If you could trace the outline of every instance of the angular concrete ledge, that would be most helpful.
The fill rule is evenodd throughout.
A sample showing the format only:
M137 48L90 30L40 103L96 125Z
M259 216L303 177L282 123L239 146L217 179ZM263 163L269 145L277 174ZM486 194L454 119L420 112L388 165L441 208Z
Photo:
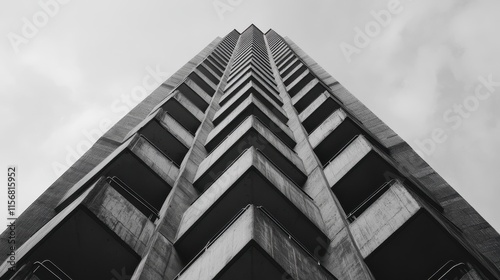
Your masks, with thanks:
M239 80L235 80L234 84L225 87L223 96L219 102L222 106L226 101L226 95L231 95L232 92L236 90L249 80L253 79L257 82L265 89L273 95L278 103L282 102L280 96L279 98L277 90L269 85L268 86L268 82L265 82L261 76L250 69Z
M373 147L364 136L359 136L348 146L329 164L325 167L324 172L328 182L330 186L334 185L347 173L365 156L371 151L372 151Z
M83 193L64 209L56 215L48 222L40 228L37 232L37 234L33 235L16 250L16 259L18 263L22 261L23 257L39 243L43 239L51 232L78 207L80 206L82 202L93 188L95 185L95 183L91 186ZM0 265L0 275L4 275L9 269L10 265L7 260Z
M197 74L200 78L214 90L217 88L217 84L216 84L213 82L200 71L196 68L195 68L193 72ZM201 93L199 92L198 92L199 94ZM201 87L200 88L201 90Z
M327 93L323 93L305 109L299 114L299 118L302 122L303 121L309 117L323 102L329 98L331 98Z
M286 91L288 92L293 88L305 77L310 73L309 69L305 69L307 70L305 71L301 74L292 82L287 86L286 87Z
M247 204L252 203L265 206L288 230L308 248L313 251L323 244L321 238L327 239L323 231L324 226L321 215L317 207L310 198L279 171L258 151L252 147L240 156L237 161L226 170L191 206L184 214L178 230L176 247L186 255L190 256L205 246L209 238L216 234L218 230L224 226L235 213L239 209Z
M163 112L162 116L160 118L160 122L163 126L168 131L178 139L185 145L188 147L192 146L194 142L194 137L180 124L167 112Z
M241 211L221 234L214 237L207 246L175 279L179 280L240 279L248 280L259 279L286 279L307 280L315 279L319 280L336 279L297 243L290 239L287 233L281 228L262 210L250 204Z
M252 96L250 96L236 108L220 123L209 134L206 141L205 146L209 152L210 152L226 138L247 116L252 115L256 116L276 134L288 147L293 148L296 144L293 137L293 134L289 127L283 123L264 105L257 99Z
M249 69L253 69L260 72L260 74L269 79L271 79L271 84L275 84L273 80L272 72L268 70L267 70L261 65L253 59L249 59L248 61L244 62L236 72L232 72L228 79L228 84L235 82L232 80L236 80L240 78L245 74L245 72L249 70Z
M400 227L405 223L418 211L423 207L411 193L406 188L402 183L396 180L379 198L372 202L365 211L350 224L351 233L363 257L367 257L372 252Z
M318 127L309 135L309 141L313 149L315 148L328 136L346 119L347 115L342 109L338 109L332 114Z
M299 58L297 57L295 57L288 66L284 68L280 71L279 70L280 75L281 75L289 69L293 65L298 61L299 61Z
M141 164L140 172L148 172L148 176L143 179L153 180L155 185L160 183L165 185L165 188L169 190L175 180L173 176L179 172L172 162L165 157L155 148L150 145L139 136L136 136L129 139L106 158L79 181L65 194L56 207L56 211L60 211L74 200L92 184L93 184L102 176L116 176L116 174L108 174L113 170L122 170L113 165L120 156L126 157L128 159L127 163L131 166L134 164ZM132 173L127 173L131 179L144 180L140 178L132 176ZM143 180L144 185L149 183ZM138 171L137 167L134 171Z
M313 88L317 85L320 84L319 80L315 79L314 79L310 82L291 99L292 100L292 104L294 105L298 102ZM325 90L326 92L326 87Z
M300 74L297 71L302 68L305 70L306 68L303 64L299 64L296 66L285 76L283 77L282 75L282 80L284 81L285 85L286 85L290 78L295 74ZM294 81L290 81L290 83L292 82ZM294 63L290 64L293 65L293 64Z
M188 77L184 83L196 94L198 94L199 97L205 101L205 103L210 104L210 102L212 99L212 97L207 93L194 81L190 78ZM182 94L182 91L179 91L179 87L175 90L178 91ZM197 72L198 75L201 75L199 74L201 73Z
M298 185L302 186L306 179L305 170L301 159L266 127L255 117L251 115L244 120L216 149L212 151L204 161L199 165L194 182L194 186L202 190L208 187L207 183L214 180L214 178L208 181L204 179L209 171L211 177L216 177L234 160L248 147L253 146L258 149L269 158L291 179Z
M154 231L155 226L151 218L147 216L129 201L130 198L126 198L114 187L107 181L102 178L87 196L82 203L102 221L106 225L114 232L140 256L144 253L148 242Z
M250 95L252 95L261 101L265 105L275 113L275 114L282 122L287 123L288 119L285 112L280 105L276 103L273 99L269 97L267 93L262 90L255 82L250 81L237 93L231 97L231 101L227 102L217 111L213 119L213 122L215 126L219 124L222 120L224 118L231 112L245 99Z
M197 120L201 122L204 117L204 113L186 97L179 92L176 92L171 95L170 95L162 101L156 106L155 107L150 114L152 114L156 113L158 109L162 108L170 99L173 99L191 113Z

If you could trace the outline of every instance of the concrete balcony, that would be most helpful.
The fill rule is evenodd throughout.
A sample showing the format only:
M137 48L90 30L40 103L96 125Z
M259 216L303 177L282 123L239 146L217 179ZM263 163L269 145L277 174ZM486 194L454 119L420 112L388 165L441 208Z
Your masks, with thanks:
M268 78L263 78L250 69L239 79L234 81L234 83L225 87L224 94L221 98L219 103L222 107L226 101L227 102L229 97L236 93L240 90L246 85L248 81L252 81L264 90L270 94L268 94L277 104L282 104L282 101L275 87L271 85L266 79Z
M290 51L290 52L283 56L278 58L277 61L276 65L278 69L280 72L288 66L296 57L293 52L294 51Z
M396 180L385 185L377 191L381 192L380 196L376 199L376 193L368 198L355 209L349 218L352 222L349 226L354 239L363 257L367 257L371 253L385 241L390 236L405 223L423 207L414 195L408 191L400 181Z
M280 73L281 77L285 77L286 76L296 67L301 63L299 59L295 57L286 67L281 70L280 69Z
M192 136L194 136L204 117L204 113L195 105L187 98L178 92L172 95L153 109L152 114L156 114L159 109L163 109L162 110L170 115L176 122L182 126L184 130L188 131Z
M358 135L345 145L333 158L333 159L325 164L324 173L329 184L347 216L350 216L357 207L374 194L384 185L393 179L398 179L405 180L405 185L438 210L442 210L442 207L416 182L411 177L407 177L401 173L385 155L380 149L375 146L363 135Z
M179 170L174 163L148 141L139 135L130 139L106 158L68 191L56 208L56 212L62 210L101 177L105 177L118 178L124 185L150 204L156 211L160 210L168 195L178 175Z
M213 96L217 87L218 86L214 84L199 71L195 69L192 73L188 75L186 81L190 80L194 82L194 84L190 84L190 88L191 86L196 92L195 85L200 88L203 92L207 94L211 97Z
M314 130L309 136L309 141L312 147L315 151L322 164L324 165L348 143L350 139L346 142L332 145L331 141L325 141L326 138L332 134L332 133L347 117L346 113L342 109L338 109L325 119L323 123ZM325 154L322 149L320 153L318 146L322 143L326 145L335 147L336 153L335 151L331 152L329 151ZM327 160L322 160L323 158L327 158ZM339 134L335 136L343 136Z
M333 113L319 126L309 135L309 140L317 157L323 166L326 166L338 156L343 149L359 135L363 135L366 139L370 140L370 144L372 144L382 151L386 151L386 148L373 138L370 133L365 130L346 114L342 109L338 109Z
M191 258L206 245L210 238L216 234L235 214L238 210L250 203L265 206L272 215L312 252L317 252L323 248L324 240L328 240L322 230L324 227L322 219L318 209L310 198L269 161L260 151L252 147L242 154L188 209L184 214L177 235L176 248L187 261Z
M23 280L28 279L38 280L61 279L99 279L105 280L113 278L115 274L124 272L131 276L139 263L140 259L138 252L143 252L145 248L145 241L152 232L154 227L148 219L111 187L107 186L105 181L99 181L79 196L76 200L47 223L20 247L16 250L17 272L8 270L8 263L0 265L0 274L3 279ZM121 210L113 207L117 203L123 203ZM107 227L114 222L116 222L112 228Z
M371 250L372 244L381 243L364 259L376 279L407 279L412 280L427 279L431 280L446 279L495 279L464 247L434 216L422 208L415 213L410 218L406 218L413 211L416 206L413 200L411 210L403 210L400 200L412 199L399 188L391 191L386 196L381 198L377 206L383 208L379 210L371 210L358 219L365 231L365 234L369 232L368 227L378 228L379 234L375 233L371 239L366 243L364 251L365 253ZM393 211L389 205L382 205L384 199L396 207ZM394 232L382 242L378 238L384 238L388 231ZM398 228L388 229L401 223L405 219L407 221ZM377 220L384 225L377 225L368 219Z
M266 127L262 123L259 119L252 115L249 116L218 146L211 153L199 166L193 185L200 191L206 190L216 178L222 174L227 167L245 150L250 147L254 147L258 149L282 171L282 173L297 185L302 186L305 182L307 178L301 159Z
M314 75L307 69L286 87L286 89L290 97L292 98L298 94L305 87L315 79Z
M214 66L214 68L216 68L218 72L223 73L225 68L225 67L212 56L208 56L206 60L205 61L206 63Z
M177 122L173 116L172 116L167 112L162 112L160 119L159 117L160 122L162 125L169 133L173 135L181 142L187 147L191 147L192 146L194 142L194 138L192 134L178 122Z
M300 114L315 100L322 94L328 94L327 90L316 78L308 84L292 99L292 103L297 111L298 114Z
M306 66L302 64L301 66L300 64L296 66L287 76L283 77L283 79L285 86L287 86L291 84L293 82L302 74L307 70L307 68Z
M213 84L218 85L221 77L219 76L213 71L205 65L202 62L196 69L200 72L212 82Z
M340 108L340 106L326 91L318 96L306 109L299 114L299 118L301 121L308 134L310 134L319 126L334 112ZM310 84L309 86L304 87L304 91L308 91L310 88Z
M225 103L216 113L212 122L216 126L232 112L239 105L251 95L257 99L274 113L274 115L284 123L287 123L288 119L285 112L279 104L269 97L269 93L262 90L255 82L249 81L241 90L233 95L230 99L230 101Z
M193 141L193 138L172 116L160 109L157 115L152 118L148 118L128 134L126 139L135 135L139 135L158 151L175 165L176 169L178 169L189 149L187 144ZM177 177L173 174L173 178Z
M205 112L209 105L212 98L206 93L193 81L187 78L186 81L180 85L174 90L174 94L178 93L184 96L199 109L203 112Z
M275 82L271 71L264 66L259 62L249 57L246 61L239 66L238 65L238 69L233 69L233 70L228 78L228 84L232 84L236 80L238 80L247 73L247 71L251 69L258 73L263 77L267 78L268 81L269 79L270 84L275 86Z
M250 96L238 106L222 121L209 133L205 146L205 147L209 153L215 148L235 129L239 126L241 122L251 115L258 117L278 138L290 148L293 149L296 144L293 138L293 134L289 128L274 115L274 113L257 99L251 96Z
M489 279L477 270L477 262L456 239L428 210L422 199L412 191L399 180L392 180L381 187L352 211L348 218L351 222L349 227L356 244L364 258L377 279L427 279L431 280L446 279Z
M320 265L317 260L286 231L287 228L276 223L277 218L269 214L265 208L250 205L242 209L234 218L234 213L230 223L211 239L205 248L177 275L176 280L242 279L246 280L257 279L261 280L272 279L300 279L307 280L314 279L323 280L336 278Z
M205 59L202 64L202 65L206 66L207 69L209 69L219 77L222 77L223 73L224 72L220 70L222 69L217 68L214 64L207 59Z
M247 50L244 55L243 55L239 61L234 61L231 67L231 73L230 78L232 78L236 76L237 75L241 74L244 68L251 64L254 65L258 65L258 66L262 71L262 73L266 73L266 76L272 77L272 73L269 62L266 56L266 59L263 59L260 55L256 55L255 52L250 51L252 50Z

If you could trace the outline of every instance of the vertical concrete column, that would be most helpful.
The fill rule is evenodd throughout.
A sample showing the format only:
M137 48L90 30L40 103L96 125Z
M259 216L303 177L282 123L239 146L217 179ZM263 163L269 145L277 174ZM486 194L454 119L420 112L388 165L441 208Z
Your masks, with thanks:
M283 107L289 120L288 125L293 132L297 144L294 150L302 160L308 176L304 189L314 200L320 211L326 226L325 232L331 242L324 241L324 248L318 249L315 253L325 267L334 275L340 279L374 279L363 259L355 243L352 235L349 229L345 215L332 191L324 174L322 166L317 158L309 141L308 136L300 121L299 117L285 86L275 62L266 35L265 38L268 51L274 74L283 103Z
M231 58L229 62L206 111L202 122L193 140L192 145L187 154L183 164L180 168L179 175L175 181L172 190L160 211L161 218L154 235L150 240L147 254L144 255L142 260L132 279L172 279L182 268L185 265L173 246L178 228L180 224L183 213L188 209L191 204L199 195L198 191L192 185L194 179L199 165L207 156L207 152L204 146L209 133L213 128L212 120L216 112L219 108L218 102L223 93L227 80L236 47L235 47ZM206 57L211 54L207 52Z

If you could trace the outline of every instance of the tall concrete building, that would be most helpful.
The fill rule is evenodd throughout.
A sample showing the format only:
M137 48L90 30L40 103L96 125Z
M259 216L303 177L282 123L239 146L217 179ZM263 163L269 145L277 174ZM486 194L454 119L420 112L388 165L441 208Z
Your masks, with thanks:
M8 230L1 235L0 254L4 261L0 267L0 279L116 279L168 279L172 280L247 279L294 279L298 280L325 279L500 279L500 235L397 135L288 38L283 38L273 30L263 33L253 25L243 32L233 31L223 38L217 38L122 119L44 193L16 221L14 253L11 247L12 233Z

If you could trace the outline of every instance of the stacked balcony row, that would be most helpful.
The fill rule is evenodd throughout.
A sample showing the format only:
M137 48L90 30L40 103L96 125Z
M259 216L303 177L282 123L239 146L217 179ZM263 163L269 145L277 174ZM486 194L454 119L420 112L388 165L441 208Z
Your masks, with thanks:
M293 150L296 144L291 130L287 125L288 120L271 70L271 66L262 33L255 28L249 28L241 35L236 48L227 83L219 100L220 107L211 119L214 127L207 136L205 147L208 154L199 166L192 185L200 194L183 215L174 245L185 265L175 279L336 279L320 263L318 256L329 241L323 231L324 225L317 207L309 196L302 189L307 179L302 161ZM298 269L297 259L302 263ZM294 258L289 257L292 251Z
M344 107L310 71L284 40L272 32L268 37L270 48L285 86L318 160L324 168L324 173L331 188L345 213L355 241L371 271L377 279L457 279L489 279L486 272L479 272L480 264L456 237L455 232L446 230L446 225L438 222L445 218L440 214L443 209L416 181L402 173L394 162L387 155L388 150L352 116L346 111ZM331 86L332 91L339 87L338 83Z

